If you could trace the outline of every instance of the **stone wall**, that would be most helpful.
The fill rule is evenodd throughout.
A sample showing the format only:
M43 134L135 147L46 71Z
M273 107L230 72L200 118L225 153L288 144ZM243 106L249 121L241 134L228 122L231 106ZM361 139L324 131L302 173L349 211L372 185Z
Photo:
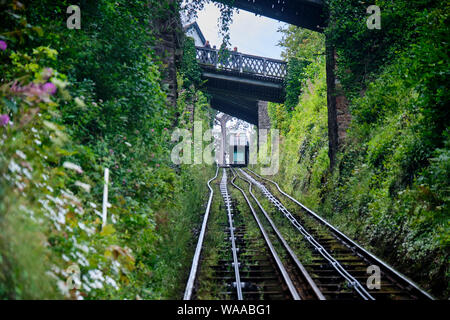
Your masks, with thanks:
M345 140L346 135L348 127L351 121L351 115L348 108L348 101L346 97L344 95L338 94L336 97L336 112L338 132L338 147L342 146Z
M348 102L346 98L342 93L341 86L336 76L336 54L335 49L331 47L326 40L327 61L326 64L327 88L327 98L328 120L329 155L330 161L330 168L333 169L336 161L336 156L340 146L342 146L345 140L346 132L351 120L351 115L348 106Z
M169 6L170 10L159 10L164 13L164 15L153 21L151 27L154 31L158 42L154 48L156 54L160 57L162 64L161 68L162 80L162 84L167 94L167 99L170 106L175 107L177 100L177 67L181 61L182 53L182 43L184 35L176 0L165 0L171 4Z

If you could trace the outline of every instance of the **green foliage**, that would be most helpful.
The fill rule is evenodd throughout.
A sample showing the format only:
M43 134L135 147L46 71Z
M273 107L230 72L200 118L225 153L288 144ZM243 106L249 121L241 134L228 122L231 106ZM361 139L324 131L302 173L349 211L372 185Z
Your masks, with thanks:
M298 103L298 99L302 85L302 82L305 81L304 69L308 66L309 62L306 60L300 60L296 58L291 58L288 62L287 70L287 74L285 79L286 87L286 96L284 105L288 111L292 111Z
M203 10L205 4L212 3L219 9L220 13L217 24L219 32L222 37L222 46L226 47L230 45L230 28L235 10L233 6L235 0L221 0L217 1L207 0L190 0L184 5L183 10L189 19L197 18L197 12Z
M282 38L278 44L284 48L284 50L281 55L284 59L289 60L292 58L302 58L311 62L315 60L318 55L323 55L324 53L325 38L323 34L305 29L296 27L292 25L290 25L285 28L280 28L278 31L282 33Z
M328 153L327 124L326 91L325 64L322 58L321 65L321 72L314 78L309 81L306 81L307 85L302 90L299 103L292 114L292 118L286 118L281 123L283 126L281 132L286 132L280 157L280 174L286 178L289 177L290 184L289 188L300 191L309 189L314 190L320 187L328 170L329 163L327 153ZM304 191L301 198L305 200L313 202L320 202L320 193L318 189L306 197ZM287 124L287 130L283 129ZM271 117L276 116L271 113Z
M449 5L430 1L375 1L381 9L382 25L380 30L369 30L366 25L366 3L343 0L328 1L332 19L326 32L331 44L336 48L338 78L349 101L352 121L345 140L342 144L334 172L328 172L325 78L322 73L311 72L325 68L322 60L313 61L299 77L302 92L297 106L291 115L285 113L283 105L271 105L269 109L272 123L283 132L280 171L276 178L287 190L393 265L439 297L448 298L448 255L450 228L449 221L449 198L448 136L448 104L449 98L446 83L449 74L448 61ZM289 58L297 56L299 42L292 36L283 42L286 47L285 56ZM294 29L290 34L297 34Z
M197 87L201 84L201 71L200 67L197 62L196 57L196 51L194 39L190 37L185 37L183 51L183 56L180 69L180 73L184 79L183 86L186 89L193 85Z
M285 80L286 86L286 98L284 104L288 112L292 111L298 103L298 98L301 93L301 89L307 80L315 76L315 73L311 74L312 68L307 69L306 67L316 60L319 56L324 54L324 37L322 34L293 26L289 26L278 30L283 34L282 40L278 44L287 49L281 54L288 62L287 75Z
M12 123L0 127L1 152L0 159L0 271L0 298L136 299L179 298L191 250L186 250L192 243L192 229L197 226L204 199L197 195L205 193L210 167L194 168L174 167L170 160L171 143L169 130L188 104L192 104L196 119L202 120L207 128L211 121L206 98L189 84L189 94L180 93L179 108L167 108L165 90L161 87L160 64L152 49L155 39L149 26L171 10L176 14L179 6L170 6L168 1L102 1L81 3L82 30L68 30L65 24L67 1L55 2L39 0L18 8L16 0L2 3L0 38L8 43L7 51L0 51L0 68L2 75L0 86L0 115L8 114ZM102 229L99 210L102 204L104 167L110 169L108 224ZM67 268L76 263L81 271L81 288L69 291L66 282L68 277ZM195 81L185 69L181 82ZM44 85L53 86L58 90L55 94L43 91ZM185 60L190 69L195 67L191 57ZM162 10L156 12L148 9L156 5Z
M67 274L65 270L73 263L78 263L80 268L85 275L83 290L89 291L92 297L97 296L99 288L113 287L118 280L118 275L113 272L111 261L103 258L103 253L115 240L113 236L95 233L99 223L93 207L88 205L94 201L91 195L79 185L95 183L95 173L100 169L95 166L91 169L91 176L83 175L81 169L71 170L63 166L64 159L72 153L73 143L63 127L58 124L59 118L58 106L67 101L68 93L65 89L64 77L54 70L50 72L46 66L49 61L56 59L56 51L45 47L37 47L30 56L19 52L10 52L6 58L12 61L7 73L21 80L6 78L1 87L2 97L0 105L0 113L10 115L12 122L0 128L2 151L0 158L0 203L1 211L0 266L2 273L0 280L0 297L11 299L29 299L66 297L79 298L79 293L69 291L66 282ZM58 91L55 95L42 89L54 82ZM102 281L97 283L91 274L102 274Z

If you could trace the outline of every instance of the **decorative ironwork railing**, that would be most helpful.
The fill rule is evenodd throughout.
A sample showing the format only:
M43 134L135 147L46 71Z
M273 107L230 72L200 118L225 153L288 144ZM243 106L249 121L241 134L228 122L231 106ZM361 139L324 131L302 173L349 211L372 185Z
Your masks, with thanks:
M279 79L283 80L286 75L286 62L279 60L244 54L237 52L229 51L219 54L220 50L202 47L196 47L196 57L198 62L204 65L214 67L219 70L224 70L233 71L241 73L253 74L271 78Z

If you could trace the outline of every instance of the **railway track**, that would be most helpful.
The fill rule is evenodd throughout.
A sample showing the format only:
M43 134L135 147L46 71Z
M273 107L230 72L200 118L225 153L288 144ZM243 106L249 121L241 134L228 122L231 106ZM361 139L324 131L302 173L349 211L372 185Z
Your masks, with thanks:
M287 194L273 181L262 177L248 169L221 168L220 184L218 179L219 167L216 174L208 183L210 195L184 296L184 300L197 299L267 300L311 300L360 299L364 300L393 299L432 299L432 297L407 278L361 247L315 213ZM379 270L380 280L375 287L367 285L368 270Z
M221 181L219 187L222 199L216 198L221 201L220 211L215 213L227 218L215 220L221 232L216 233L222 240L215 251L217 255L209 256L201 256L200 250L196 250L193 261L193 265L184 296L186 300L199 298L199 292L203 283L207 283L213 288L214 294L207 298L246 300L267 300L300 299L294 286L265 232L258 222L258 218L252 217L247 213L242 212L238 209L236 200L231 197L228 190L230 184L226 169L223 169ZM198 248L203 248L205 236L199 239ZM206 226L208 222L209 210L202 224ZM252 233L248 234L249 227L253 229ZM212 186L210 194L214 194Z
M377 257L363 248L316 213L283 191L276 182L260 176L251 170L241 170L243 175L252 180L260 191L271 203L290 223L314 247L313 262L305 266L327 299L348 299L361 298L366 300L427 299L433 299L433 297L408 278L397 271ZM379 286L371 289L367 287L368 271L375 268L379 270L380 279ZM288 202L294 204L296 208L290 210L284 206ZM272 185L271 190L268 184Z

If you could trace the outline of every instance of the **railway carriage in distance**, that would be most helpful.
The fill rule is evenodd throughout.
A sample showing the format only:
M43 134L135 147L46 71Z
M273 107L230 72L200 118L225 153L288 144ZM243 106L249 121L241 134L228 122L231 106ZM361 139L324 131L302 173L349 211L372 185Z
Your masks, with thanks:
M244 167L248 165L249 159L249 145L248 140L245 133L233 133L229 135L229 138L228 161L228 165L235 167Z

